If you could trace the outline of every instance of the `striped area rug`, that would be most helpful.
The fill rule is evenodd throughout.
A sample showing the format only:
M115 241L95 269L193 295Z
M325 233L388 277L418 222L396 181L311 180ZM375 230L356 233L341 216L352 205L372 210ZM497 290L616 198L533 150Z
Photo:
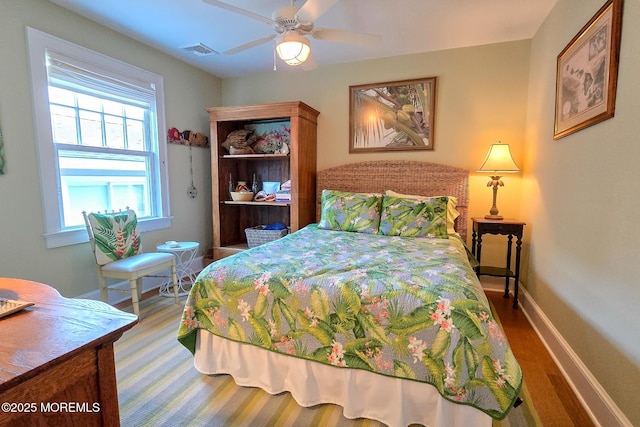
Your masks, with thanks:
M190 352L177 341L178 325L182 310L182 304L175 304L173 299L156 296L141 302L141 322L128 331L114 344L121 422L122 426L224 426L228 427L295 426L346 426L384 426L379 422L366 419L351 420L344 417L340 406L328 404L305 408L298 405L289 393L271 395L261 389L237 386L230 375L209 376L200 374L193 366L193 359ZM494 427L525 427L541 425L533 408L528 404L527 393L524 389L524 403L511 411L506 419L500 422L494 422Z

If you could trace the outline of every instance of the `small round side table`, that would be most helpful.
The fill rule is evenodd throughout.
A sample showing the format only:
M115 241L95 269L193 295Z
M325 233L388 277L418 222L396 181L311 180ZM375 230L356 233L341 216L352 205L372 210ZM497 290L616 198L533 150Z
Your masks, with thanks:
M191 265L197 253L199 246L199 242L176 242L172 244L163 243L156 246L156 250L159 252L173 253L176 257L176 272L178 280L178 291L179 295L187 295L196 278L196 272L192 269ZM161 296L173 297L173 290L170 280L160 285L159 292Z

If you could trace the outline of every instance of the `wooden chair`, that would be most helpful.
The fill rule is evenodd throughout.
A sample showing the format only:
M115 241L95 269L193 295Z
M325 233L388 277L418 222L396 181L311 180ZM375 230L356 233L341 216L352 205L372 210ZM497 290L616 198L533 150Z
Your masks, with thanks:
M90 241L96 260L96 268L102 302L108 302L108 291L123 292L131 294L134 313L139 317L139 303L142 285L142 277L151 275L166 269L170 269L176 303L178 303L178 291L176 271L176 257L170 253L142 253L140 237L138 230L136 213L132 210L128 209L124 211L107 213L88 213L83 211L84 219ZM129 280L130 290L125 290L108 286L105 278L124 279Z

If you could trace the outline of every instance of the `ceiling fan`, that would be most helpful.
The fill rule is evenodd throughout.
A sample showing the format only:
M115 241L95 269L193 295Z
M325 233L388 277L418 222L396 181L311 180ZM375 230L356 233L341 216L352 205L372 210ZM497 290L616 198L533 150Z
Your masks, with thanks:
M313 23L340 0L307 0L302 7L295 6L292 0L290 6L280 8L274 11L271 18L263 16L218 0L203 0L205 3L240 14L271 25L277 34L265 36L224 51L223 54L234 54L276 39L276 53L286 63L293 66L301 65L311 58L310 64L314 62L311 52L311 47L307 35L319 40L345 43L368 47L373 46L381 42L381 36L372 34L360 33L337 29L316 28Z

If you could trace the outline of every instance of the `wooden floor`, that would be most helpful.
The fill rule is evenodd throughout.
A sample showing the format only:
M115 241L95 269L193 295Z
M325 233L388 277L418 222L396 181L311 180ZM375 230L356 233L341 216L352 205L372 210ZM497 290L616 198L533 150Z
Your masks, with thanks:
M528 321L521 309L512 309L512 299L504 299L501 292L486 291L486 294L495 307L512 350L522 369L525 382L531 396L533 404L544 426L560 426L564 427L575 426L595 426L571 389L543 344Z
M487 296L494 305L512 350L522 369L524 378L535 408L544 427L586 427L595 426L571 389L540 339L521 310L512 308L512 299L503 299L502 292L486 291ZM158 290L153 290L142 295L141 300L156 295ZM131 305L130 300L116 305L119 309Z

